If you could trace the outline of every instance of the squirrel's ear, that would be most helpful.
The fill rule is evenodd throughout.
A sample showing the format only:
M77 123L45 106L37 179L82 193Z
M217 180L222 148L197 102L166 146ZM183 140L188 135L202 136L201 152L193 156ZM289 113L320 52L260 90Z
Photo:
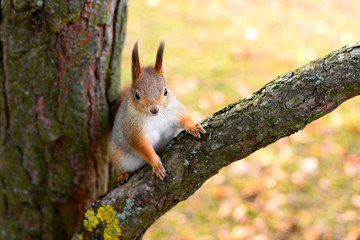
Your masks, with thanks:
M132 54L132 85L134 86L135 81L139 76L141 72L140 62L139 61L138 46L138 42L136 42L133 49Z
M163 58L164 46L165 45L164 42L161 42L157 52L155 67L155 70L160 74L162 74L162 62Z

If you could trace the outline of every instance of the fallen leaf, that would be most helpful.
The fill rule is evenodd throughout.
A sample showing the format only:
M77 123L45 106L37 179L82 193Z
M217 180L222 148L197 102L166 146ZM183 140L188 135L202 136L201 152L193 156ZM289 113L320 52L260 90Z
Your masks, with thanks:
M221 218L225 218L229 216L232 210L232 207L225 203L226 204L221 204L217 212L218 217Z
M291 176L291 180L293 184L299 187L302 187L305 183L305 177L303 173L299 171L294 172Z
M252 238L250 239L255 240L268 240L268 238L264 235L257 235Z
M218 231L217 234L217 238L221 240L229 240L231 239L231 235L229 231L225 229L222 229Z
M309 157L301 160L300 164L300 168L302 172L309 174L314 174L318 168L318 159L314 157Z
M247 209L245 205L241 205L237 206L234 210L234 211L232 215L234 220L240 222L242 222L247 215Z
M247 239L253 234L254 230L252 227L248 226L246 226L236 225L236 227L235 225L231 231L231 238L233 239L240 240Z
M318 230L314 228L310 228L306 229L303 235L304 236L304 240L315 240L319 239L320 234Z
M350 199L351 202L353 206L358 207L356 208L360 208L360 195L353 195Z
M310 213L308 211L302 210L300 211L299 211L297 216L299 224L300 224L300 226L304 227L308 226L311 222L312 221L312 217Z
M312 145L311 144L310 151L310 155L313 156L318 157L323 155L324 154L324 150L322 145L317 143Z
M260 192L261 190L261 185L257 183L254 184L243 189L242 194L244 197L245 198L252 201L255 199Z
M219 198L222 198L228 195L229 195L230 191L230 188L227 186L219 186L215 188L214 195Z
M343 240L358 240L360 237L360 226L355 226L357 227L352 228L348 234L347 234Z

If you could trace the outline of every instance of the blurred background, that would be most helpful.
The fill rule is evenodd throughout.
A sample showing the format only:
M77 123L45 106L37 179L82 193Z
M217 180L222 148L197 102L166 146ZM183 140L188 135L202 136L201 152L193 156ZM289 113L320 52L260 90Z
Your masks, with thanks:
M141 65L154 64L156 51L161 40L166 41L163 70L168 85L189 110L194 118L198 121L229 104L247 96L282 73L292 70L335 50L360 39L360 29L358 25L360 18L360 0L298 0L292 1L284 0L137 0L129 2L127 32L122 65L122 85L130 81L130 56L133 45L138 39ZM206 240L219 239L252 239L256 240L277 239L334 239L355 240L360 238L360 111L360 101L358 97L345 103L332 113L310 124L303 130L287 138L282 139L242 160L234 163L206 182L202 188L186 201L179 204L156 222L145 235L144 239Z

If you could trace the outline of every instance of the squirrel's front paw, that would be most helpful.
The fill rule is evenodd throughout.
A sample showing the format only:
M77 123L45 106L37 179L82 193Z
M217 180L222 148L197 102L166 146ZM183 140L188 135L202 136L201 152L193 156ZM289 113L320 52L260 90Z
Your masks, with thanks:
M157 177L159 177L162 181L167 176L166 171L163 166L160 159L153 165L155 166L152 166L153 173L155 173Z
M198 123L194 125L193 126L186 129L185 129L187 132L200 139L201 137L200 133L205 134L206 132L202 126Z

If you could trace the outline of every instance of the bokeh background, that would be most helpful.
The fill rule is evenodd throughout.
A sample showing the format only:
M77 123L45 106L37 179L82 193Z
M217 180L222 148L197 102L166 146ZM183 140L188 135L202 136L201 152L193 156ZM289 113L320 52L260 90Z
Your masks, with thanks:
M360 1L353 0L192 0L135 0L129 2L127 33L122 62L122 85L130 81L130 54L135 41L139 41L140 63L154 65L157 46L162 39L166 42L163 70L169 86L190 111L192 116L198 121L229 104L247 96L282 73L295 69L330 52L360 39ZM303 130L287 138L282 139L242 160L234 163L206 182L202 188L186 201L179 204L155 223L145 235L144 239L206 240L219 239L252 239L256 240L277 239L334 239L355 240L360 238L360 110L360 102L357 97L345 103L332 113L310 124Z

